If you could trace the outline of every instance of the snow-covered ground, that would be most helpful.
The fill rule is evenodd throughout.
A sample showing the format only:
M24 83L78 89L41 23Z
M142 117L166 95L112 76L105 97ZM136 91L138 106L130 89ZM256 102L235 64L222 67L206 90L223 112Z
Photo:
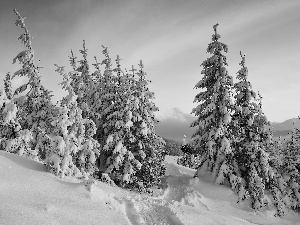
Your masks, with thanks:
M0 151L0 224L7 225L40 224L102 224L106 225L129 224L173 224L178 225L195 224L228 224L232 225L267 224L300 224L300 215L289 212L282 218L274 217L275 208L266 208L262 212L254 213L247 202L237 203L237 196L226 186L213 184L208 177L193 178L194 170L176 164L176 157L166 157L167 174L163 181L166 188L160 195L154 197L125 190L99 182L88 190L83 181L67 178L63 180L47 172L44 165L4 151Z

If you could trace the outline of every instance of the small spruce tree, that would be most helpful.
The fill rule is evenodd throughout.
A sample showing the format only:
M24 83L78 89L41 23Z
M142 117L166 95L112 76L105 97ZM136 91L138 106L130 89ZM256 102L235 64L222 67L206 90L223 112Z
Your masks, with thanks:
M17 111L17 107L15 103L6 96L5 90L0 90L0 148L12 153L14 153L38 161L37 152L33 150L31 150L30 146L30 142L32 139L32 133L28 130L22 129L16 117Z

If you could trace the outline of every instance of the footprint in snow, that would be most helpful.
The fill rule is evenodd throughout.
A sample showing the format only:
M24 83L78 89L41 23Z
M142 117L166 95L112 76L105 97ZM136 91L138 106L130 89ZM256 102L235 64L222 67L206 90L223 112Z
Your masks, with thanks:
M140 215L139 213L139 209L137 205L138 204L135 204L133 200L129 199L127 199L123 198L122 201L124 205L125 209L125 214L132 225L146 225L145 221L143 219Z

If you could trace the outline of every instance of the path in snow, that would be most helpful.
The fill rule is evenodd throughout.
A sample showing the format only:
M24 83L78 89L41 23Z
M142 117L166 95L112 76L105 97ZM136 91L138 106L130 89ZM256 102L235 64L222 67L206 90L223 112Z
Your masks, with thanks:
M223 225L246 225L269 224L298 224L291 221L290 222L270 217L252 215L251 211L244 210L236 202L234 194L228 187L216 185L193 177L195 171L178 165L172 162L166 162L167 169L166 176L162 181L163 185L168 186L160 197L152 197L145 194L141 194L129 193L122 201L125 206L126 216L132 225L184 225L188 224Z
M134 195L127 196L127 198L122 200L125 204L126 215L131 223L133 225L151 224L168 225L184 225L179 218L174 210L176 206L175 202L179 203L184 199L187 193L187 187L189 186L190 180L193 177L185 174L183 176L176 166L172 163L167 165L167 176L162 182L168 186L163 195L159 197L153 197L145 195Z

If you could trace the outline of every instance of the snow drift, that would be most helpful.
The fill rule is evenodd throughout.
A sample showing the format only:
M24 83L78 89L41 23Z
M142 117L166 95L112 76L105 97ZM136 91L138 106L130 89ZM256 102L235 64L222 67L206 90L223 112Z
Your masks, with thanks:
M163 189L157 191L155 197L125 190L92 180L86 181L70 178L61 179L50 173L46 172L46 167L42 164L20 156L0 150L0 224L6 225L15 224L23 225L28 224L103 224L108 225L115 224L173 224L177 225L196 224L234 224L239 225L248 224L300 224L300 215L293 212L287 212L283 218L274 217L275 208L267 208L255 214L247 202L237 203L237 196L226 185L218 185L211 183L209 176L204 175L199 178L193 178L195 170L177 165L175 157L167 157L165 163L167 167L166 176L163 181Z

